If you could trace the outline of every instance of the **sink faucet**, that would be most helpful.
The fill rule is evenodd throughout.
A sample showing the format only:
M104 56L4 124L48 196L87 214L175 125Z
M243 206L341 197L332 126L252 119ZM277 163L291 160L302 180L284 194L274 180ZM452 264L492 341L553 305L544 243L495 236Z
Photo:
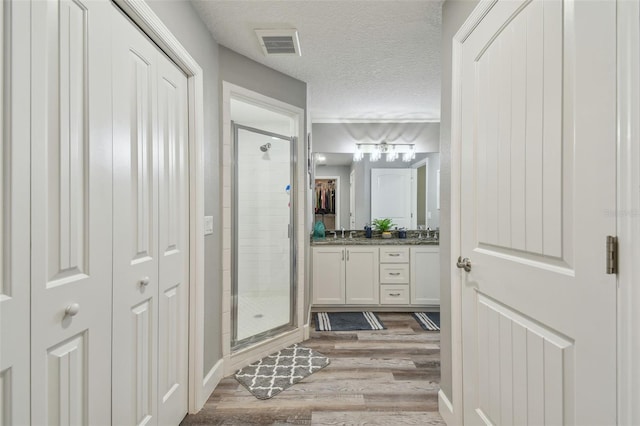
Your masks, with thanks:
M342 239L344 239L344 233L345 229L343 226L341 227Z

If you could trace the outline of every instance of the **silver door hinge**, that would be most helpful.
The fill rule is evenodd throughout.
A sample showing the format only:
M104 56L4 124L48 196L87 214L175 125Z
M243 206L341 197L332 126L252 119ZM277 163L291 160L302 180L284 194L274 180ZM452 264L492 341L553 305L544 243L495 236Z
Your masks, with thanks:
M606 274L617 274L618 270L618 244L617 237L611 236L607 236L606 241Z

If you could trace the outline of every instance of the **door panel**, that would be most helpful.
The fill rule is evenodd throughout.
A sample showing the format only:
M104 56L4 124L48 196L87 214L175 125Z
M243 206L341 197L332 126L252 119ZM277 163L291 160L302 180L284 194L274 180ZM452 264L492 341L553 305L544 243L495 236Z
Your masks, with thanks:
M294 261L293 231L295 204L291 194L295 193L292 165L292 159L295 154L295 139L260 129L233 123L234 145L234 197L235 213L234 217L233 258L234 263L233 300L232 347L259 340L283 330L292 328L295 322Z
M604 236L615 232L615 205L615 2L569 2L533 0L528 2L498 1L462 45L462 98L461 237L462 255L472 258L472 271L463 275L463 355L465 424L615 424L615 305L616 279L605 274Z
M188 361L187 357L188 335L189 231L189 194L188 179L187 80L185 75L163 55L158 53L157 57L158 71L158 136L159 174L158 189L159 211L158 215L159 267L159 351L158 355L159 419L166 424L179 424L186 414L188 407Z
M114 280L113 363L119 366L113 377L114 424L178 424L187 412L188 337L188 231L187 96L186 77L146 36L118 12L115 20L113 37L114 77L114 211L123 213L114 217Z
M104 423L110 420L110 401L103 396L109 394L111 365L109 356L111 324L111 247L111 215L111 85L109 56L101 53L109 50L109 3L101 2L62 1L58 2L32 2L31 7L32 50L31 151L31 224L32 228L31 269L33 322L31 335L32 419L33 424Z
M0 44L5 55L0 61L0 133L2 137L0 148L0 258L0 424L5 425L29 424L30 360L27 355L30 350L30 156L30 131L29 118L30 76L22 70L30 69L30 51L22 47L30 45L30 6L27 2L5 1L0 4L0 22L13 22L12 26L4 25L0 31Z
M141 32L119 13L114 12L113 63L114 177L113 210L120 213L114 216L113 348L112 352L113 364L116 368L113 377L113 424L157 424L157 415L158 275L158 195L157 144L153 143L157 132L155 127L157 74L155 66L156 49Z

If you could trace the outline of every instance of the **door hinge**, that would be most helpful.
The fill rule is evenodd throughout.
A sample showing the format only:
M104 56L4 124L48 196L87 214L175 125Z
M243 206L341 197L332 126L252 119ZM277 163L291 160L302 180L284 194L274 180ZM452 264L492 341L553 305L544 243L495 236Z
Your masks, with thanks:
M606 274L617 274L618 270L618 244L617 237L611 236L607 236L606 241Z

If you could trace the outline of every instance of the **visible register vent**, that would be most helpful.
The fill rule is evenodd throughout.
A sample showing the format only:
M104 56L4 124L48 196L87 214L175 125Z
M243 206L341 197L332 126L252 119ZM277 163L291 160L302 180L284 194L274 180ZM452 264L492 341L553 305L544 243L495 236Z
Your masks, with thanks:
M296 55L301 56L301 54L297 30L293 29L288 29L286 30L255 30L260 45L265 55Z

